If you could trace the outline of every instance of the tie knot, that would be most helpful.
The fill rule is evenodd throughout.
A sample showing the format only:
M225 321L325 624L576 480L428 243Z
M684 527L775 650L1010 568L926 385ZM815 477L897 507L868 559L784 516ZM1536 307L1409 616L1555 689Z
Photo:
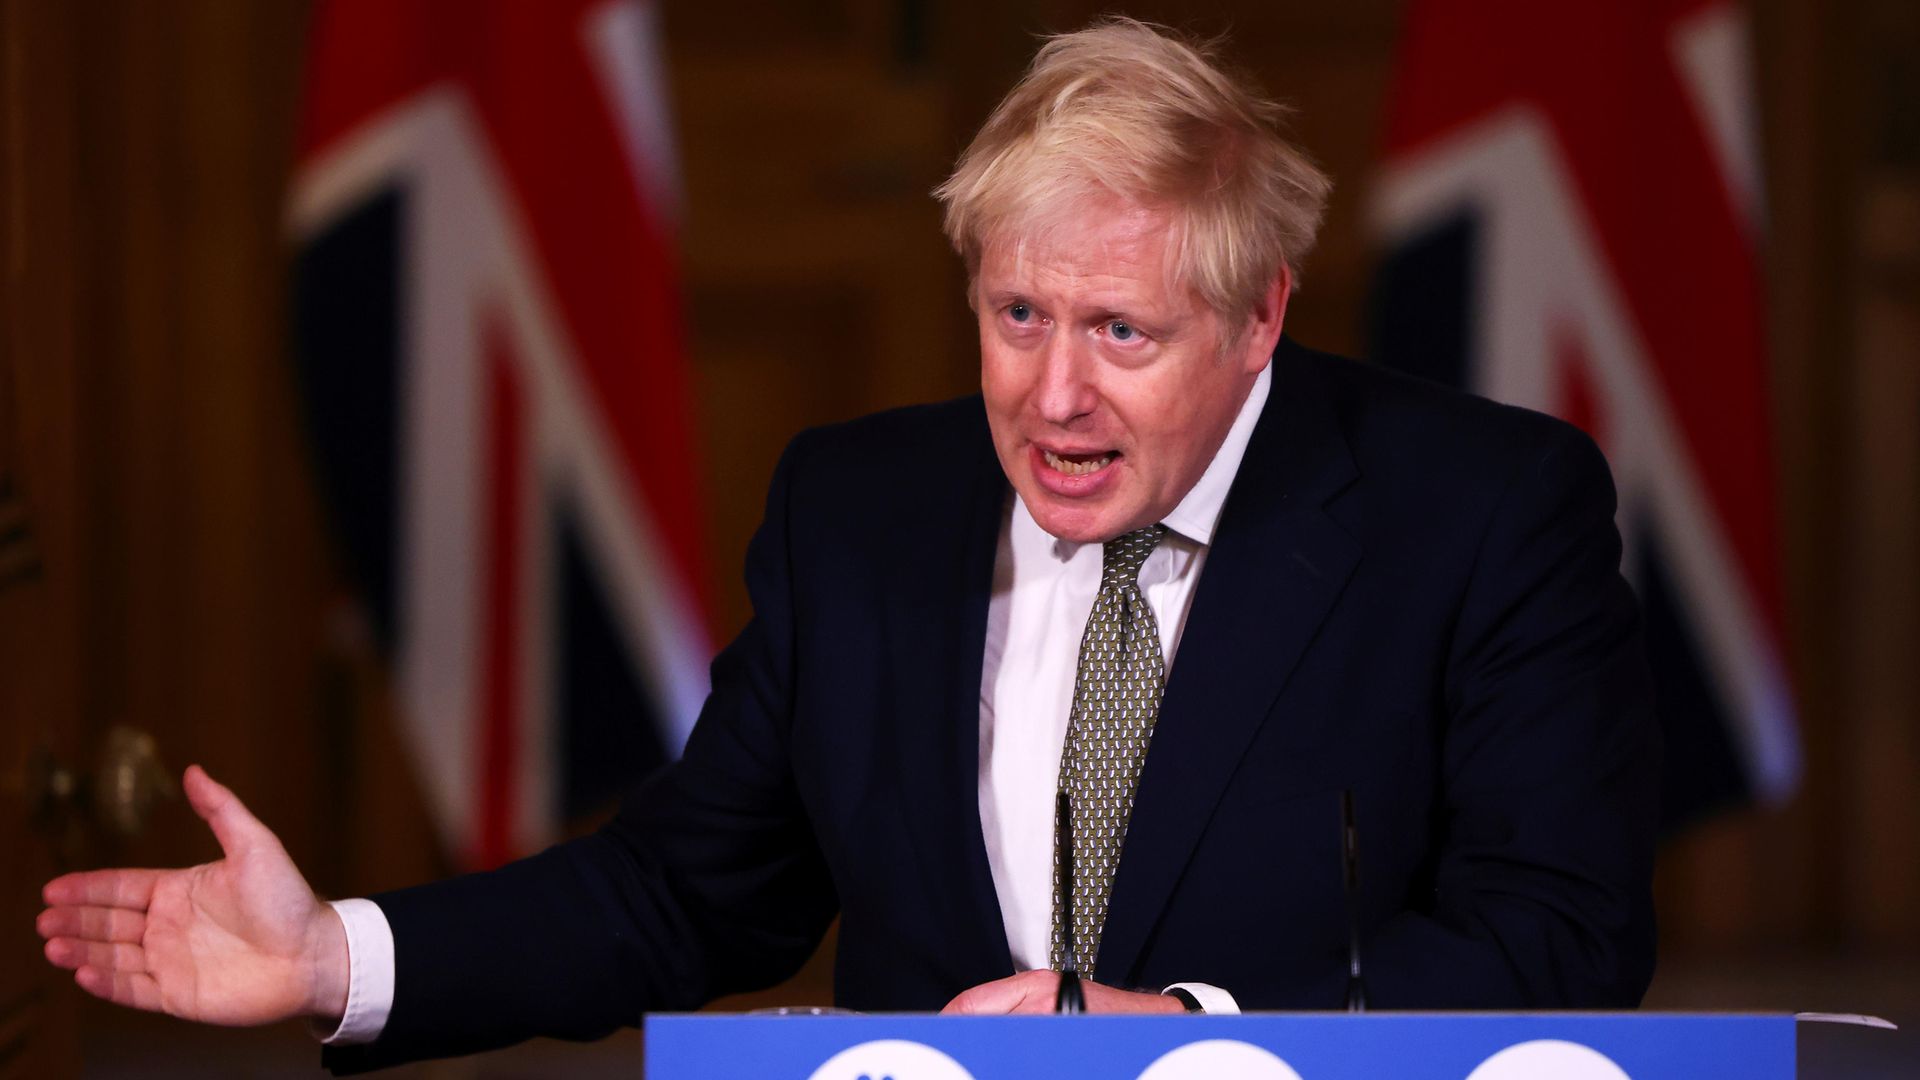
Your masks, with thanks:
M1136 586L1141 568L1168 529L1163 524L1154 524L1119 536L1103 544L1103 561L1102 588L1117 586Z

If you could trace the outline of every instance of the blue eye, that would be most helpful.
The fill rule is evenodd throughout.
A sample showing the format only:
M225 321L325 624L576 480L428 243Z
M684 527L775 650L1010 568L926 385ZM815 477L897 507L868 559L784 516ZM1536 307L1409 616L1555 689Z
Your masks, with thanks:
M1113 320L1108 325L1108 333L1115 341L1127 342L1135 339L1140 334L1138 330L1122 320Z
M1008 316L1017 323L1027 323L1031 318L1033 313L1031 307L1023 303L1017 303L1010 306L1007 310Z

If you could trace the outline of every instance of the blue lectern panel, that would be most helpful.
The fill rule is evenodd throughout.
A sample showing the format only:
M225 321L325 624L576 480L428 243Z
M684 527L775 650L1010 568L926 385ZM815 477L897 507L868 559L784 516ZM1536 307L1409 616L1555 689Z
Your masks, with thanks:
M949 1018L918 1015L797 1017L662 1015L646 1019L647 1076L652 1080L794 1077L800 1080L1008 1080L1040 1076L1224 1080L1540 1080L1792 1080L1796 1034L1792 1017L1542 1013L1538 1014L1322 1014L1225 1017L1076 1017Z

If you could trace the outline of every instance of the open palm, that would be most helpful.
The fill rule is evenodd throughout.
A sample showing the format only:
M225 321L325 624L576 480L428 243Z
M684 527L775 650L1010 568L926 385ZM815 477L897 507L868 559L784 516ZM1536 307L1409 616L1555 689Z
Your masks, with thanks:
M196 766L187 770L183 785L191 804L213 831L225 855L218 861L178 870L123 869L72 873L49 882L42 893L48 906L37 921L50 962L73 971L82 989L113 1002L193 1020L228 1025L264 1024L296 1016L339 1017L345 999L345 938L339 920L314 894L275 836L229 791Z

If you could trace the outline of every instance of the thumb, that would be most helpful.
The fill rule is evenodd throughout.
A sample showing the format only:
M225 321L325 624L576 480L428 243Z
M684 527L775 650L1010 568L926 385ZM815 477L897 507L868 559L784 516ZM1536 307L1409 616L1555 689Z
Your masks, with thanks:
M182 785L193 809L210 827L226 856L237 857L265 842L276 842L271 832L251 813L231 790L215 781L199 765L191 765L186 771Z

